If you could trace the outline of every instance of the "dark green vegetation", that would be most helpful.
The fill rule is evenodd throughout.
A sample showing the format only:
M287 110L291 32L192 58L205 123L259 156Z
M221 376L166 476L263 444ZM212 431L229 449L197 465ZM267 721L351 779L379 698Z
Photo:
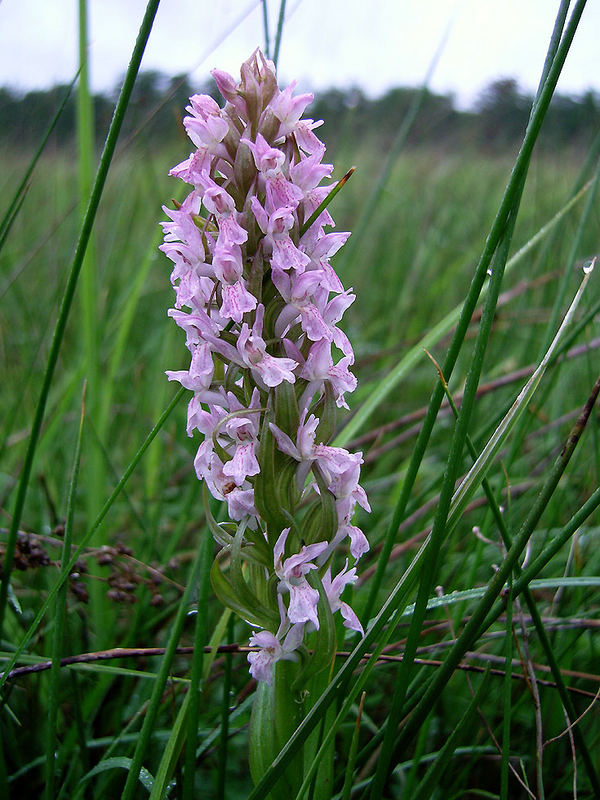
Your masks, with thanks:
M522 90L513 78L501 78L482 90L473 110L459 111L452 95L440 95L426 90L420 104L420 111L409 137L409 144L430 144L438 148L463 148L466 142L475 148L498 153L518 145L527 121L533 97ZM317 93L310 111L311 117L325 121L319 135L332 146L347 140L367 139L385 148L389 146L421 89L398 87L375 99L370 99L358 88L340 90L335 88ZM129 107L123 135L162 149L166 142L181 143L186 139L180 123L182 111L194 92L207 93L219 99L211 79L201 86L193 86L186 75L171 77L155 71L140 73ZM51 89L19 93L8 87L0 88L0 142L8 147L35 146L68 87L58 86ZM580 95L555 94L548 115L548 121L541 138L542 148L573 146L587 148L591 133L600 122L600 95L590 90ZM52 137L50 147L61 148L73 145L76 137L76 99L70 98ZM112 95L98 94L93 97L96 139L99 144L107 133L117 92Z
M172 301L168 262L158 253L160 206L179 191L166 170L188 154L182 141L160 147L142 131L116 154L95 227L97 290L94 306L85 308L77 294L53 381L20 531L1 651L6 664L58 579L67 509L72 511L73 546L83 541L102 507L175 392L162 373L187 366L182 337L165 313ZM338 179L354 163L359 169L333 202L338 228L356 231L334 262L346 286L353 285L358 298L345 317L356 350L359 387L351 401L353 411L374 397L415 346L415 355L389 393L347 433L348 416L338 418L341 437L364 451L363 479L374 513L360 520L373 549L362 561L353 605L364 612L384 542L438 373L418 344L465 297L515 160L506 154L485 154L453 134L453 147L435 148L430 142L444 139L446 121L438 120L426 145L410 144L385 166L371 136L356 137L349 121L328 139ZM574 706L571 723L588 709L599 686L600 527L597 512L587 517L531 585L534 613L523 595L513 604L505 591L498 619L486 625L419 729L392 754L398 771L385 783L390 797L531 797L566 797L573 796L573 752L577 753L578 797L594 796L584 750L594 758L600 747L600 722L594 706L576 726L584 742L571 740L557 687L534 620L536 608ZM189 578L201 544L209 538L192 461L197 443L185 438L185 401L169 417L81 554L68 579L62 656L119 648L166 647L178 612L183 626L179 645L190 646L196 637L194 604L200 590ZM56 796L118 798L161 669L169 675L143 762L157 786L174 781L170 797L182 796L182 748L192 656L186 651L167 664L158 653L95 662L10 679L4 688L0 796L42 796L50 711L57 707ZM16 488L57 313L79 228L78 169L70 150L43 157L0 254L0 543L6 543ZM480 452L527 379L525 368L539 362L580 282L582 267L599 250L600 217L593 184L522 257L509 262L482 367L481 387L468 430L476 450ZM533 398L487 476L511 538L516 538L597 379L598 274L593 274L574 323L565 336L563 357L549 368ZM481 489L441 548L434 580L446 600L426 612L405 705L411 712L454 641L462 633L504 557L498 524ZM199 666L205 678L198 708L195 796L215 797L225 774L228 798L249 796L246 735L252 690L244 654L219 652ZM587 147L595 131L592 123L568 147L535 149L509 255L518 254L595 174L598 155ZM434 521L454 430L452 413L444 406L433 431L372 608L373 617L396 586ZM524 561L529 565L558 536L599 485L598 415L594 409L573 458L534 529ZM373 777L411 617L407 613L385 627L387 659L370 668L357 747L355 786ZM249 626L229 620L212 596L199 610L211 644L247 643ZM52 605L18 662L25 665L52 658L58 614ZM475 313L448 386L458 404L472 365L480 315ZM76 486L71 485L89 351L82 331L94 330L97 377L88 389ZM358 709L353 703L338 732L336 786L341 792ZM2 162L2 213L27 167L28 157L13 151ZM427 349L442 364L450 343L451 325ZM492 668L476 711L472 701L488 664ZM457 467L462 476L473 463L466 447ZM506 138L523 135L523 123ZM149 794L140 782L136 797ZM182 605L186 585L193 593ZM351 695L337 697L336 709Z

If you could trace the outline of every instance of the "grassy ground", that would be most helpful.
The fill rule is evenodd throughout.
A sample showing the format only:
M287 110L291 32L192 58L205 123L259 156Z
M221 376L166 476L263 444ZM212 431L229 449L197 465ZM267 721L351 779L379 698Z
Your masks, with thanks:
M353 163L359 169L333 204L338 229L359 231L334 261L345 285L354 287L357 298L345 319L357 353L359 388L350 402L354 412L390 374L404 355L464 298L515 158L486 158L470 152L405 151L393 165L372 216L363 215L382 166L377 152L345 144L334 155L337 178ZM78 544L174 393L163 372L186 367L182 337L165 314L172 302L168 262L158 253L160 206L179 189L165 171L188 153L184 144L178 153L152 153L130 147L118 156L105 191L95 231L98 281L95 315L99 378L87 396L80 470L74 509L73 544ZM163 647L167 641L200 540L208 535L192 461L197 443L186 439L184 401L168 419L83 553L69 581L63 656L114 647ZM0 543L4 540L54 324L78 229L77 166L68 153L54 153L41 159L21 212L0 255ZM132 753L161 658L145 656L76 666L60 672L58 695L50 689L50 673L30 674L13 681L2 712L3 780L15 797L42 794L49 697L58 697L57 789L63 797L116 797ZM464 725L437 797L499 796L501 757L490 734L502 740L503 705L510 689L503 677L507 652L513 661L511 736L511 797L528 796L522 781L541 797L535 762L545 741L542 773L547 797L571 797L573 780L572 740L525 602L485 632L463 664L496 669L479 709ZM479 451L527 378L500 381L541 358L557 300L562 314L580 282L581 264L598 250L600 219L596 203L579 232L588 194L506 275L480 382L492 386L477 402L469 433ZM22 637L58 575L63 528L86 374L81 307L71 315L52 387L19 538L11 604L1 648L6 658ZM597 377L596 327L593 317L569 346L589 345L552 367L488 476L510 530L516 532ZM544 571L545 584L533 590L552 648L581 715L598 690L598 515L590 517ZM360 519L373 548L363 562L354 605L363 610L380 548L392 516L425 407L439 376L423 354L350 438L365 454L363 481L375 512ZM246 797L250 789L245 753L251 687L244 655L219 655L205 662L206 680L200 703L196 785L198 796L215 797L224 749L222 706L230 707L226 797ZM440 594L485 587L503 556L494 521L480 491L442 551L437 582ZM442 412L428 448L378 596L377 608L394 586L432 523L453 427L451 414ZM586 153L534 156L510 254L516 253L565 205L577 185ZM408 797L429 763L419 757L439 751L457 724L481 677L460 668L402 759L389 796ZM600 469L597 417L593 415L579 451L532 536L529 560L561 530L597 486ZM427 614L411 689L416 693L470 616L475 595L458 603L453 598ZM369 775L377 750L369 744L385 719L397 664L379 663L368 683L360 736L359 781ZM189 679L190 655L176 655L144 763L153 776L168 743ZM201 609L214 643L247 642L249 628L242 621L227 622L216 599ZM50 658L55 618L51 613L37 630L20 663ZM20 154L3 155L1 197L10 197L27 163ZM449 384L453 394L461 393L472 358L476 319ZM592 754L600 747L600 720L594 707L579 726ZM356 706L338 733L340 759L347 753L356 718ZM399 653L410 618L404 616L390 635L389 655ZM594 275L578 318L597 302L597 279ZM192 644L195 616L185 620L180 645ZM447 334L429 349L441 362L449 341ZM591 797L588 778L579 763L580 796ZM531 666L546 683L531 691ZM175 767L173 797L180 796L180 767ZM81 778L98 764L107 766L84 783ZM512 651L505 631L514 626ZM561 588L559 577L578 579ZM461 475L472 462L465 453Z

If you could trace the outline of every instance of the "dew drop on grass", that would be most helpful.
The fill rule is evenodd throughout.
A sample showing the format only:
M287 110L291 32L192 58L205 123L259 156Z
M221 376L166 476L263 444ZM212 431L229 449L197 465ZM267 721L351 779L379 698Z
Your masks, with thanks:
M584 274L588 274L592 272L594 268L596 261L597 257L596 256L588 263L584 264L583 269Z

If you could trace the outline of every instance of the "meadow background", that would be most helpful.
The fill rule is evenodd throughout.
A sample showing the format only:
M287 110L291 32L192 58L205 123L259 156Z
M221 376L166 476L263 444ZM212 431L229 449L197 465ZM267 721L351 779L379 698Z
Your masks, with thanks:
M180 121L188 94L209 87L145 72L139 77L107 180L51 385L19 530L0 649L0 659L8 665L20 644L19 666L119 647L139 649L138 654L24 674L5 682L2 701L0 797L118 797L139 749L140 735L149 707L156 716L142 751L144 770L132 790L136 796L247 798L251 790L247 761L247 730L254 687L244 653L217 646L248 643L249 627L223 610L207 586L190 578L201 543L210 536L192 463L197 443L185 437L185 402L178 402L139 461L135 455L175 395L163 371L187 367L182 337L165 313L172 303L168 261L159 253L161 206L182 191L166 171L190 152ZM464 299L508 181L527 122L532 96L507 79L490 86L470 113L455 109L451 97L402 87L375 101L354 90L320 92L310 114L326 120L322 133L337 180L354 164L358 169L331 205L338 229L355 232L333 263L347 286L358 296L345 321L356 352L359 387L351 399L351 413L338 418L339 441L364 453L363 479L374 513L359 520L371 543L352 602L359 613L374 616L413 558L433 522L455 422L447 403L440 413L402 519L394 521L393 550L374 598L370 589L438 373L421 348L423 338ZM599 534L597 511L583 521L532 584L533 597L578 718L576 743L528 605L515 603L483 632L400 757L386 787L386 797L573 797L592 797L600 747ZM0 216L9 211L0 233L0 546L4 551L53 333L81 225L81 193L87 194L110 118L111 97L66 104L24 190L11 202L67 89L62 87L27 99L8 89L0 91ZM469 433L480 452L544 352L581 280L582 268L599 250L598 176L600 97L593 92L555 98L532 157L489 340ZM573 325L530 404L490 469L488 480L509 531L518 532L598 377L598 275L593 275ZM410 689L416 697L460 633L504 555L494 514L479 490L441 550L434 585L445 600L426 612ZM365 686L364 707L353 704L337 735L336 791L342 794L354 730L358 730L352 776L358 797L372 779L410 621L409 612L386 631L388 644ZM599 485L600 447L597 412L593 410L578 450L528 541L527 564L561 533ZM183 768L184 736L180 713L189 688L192 654L142 652L142 648L192 647L200 635L213 647L199 665L202 692L195 712L196 741L192 790ZM457 403L464 389L481 318L475 312L449 384ZM57 592L33 631L30 627L66 563L65 522L72 548L86 540L63 593ZM452 324L426 346L439 364L445 360ZM493 669L476 709L464 716L487 665ZM117 496L111 495L133 461L136 467ZM465 449L458 474L467 472L473 460ZM371 398L371 412L352 417ZM380 388L395 374L397 378L384 395ZM439 755L454 735L452 752Z

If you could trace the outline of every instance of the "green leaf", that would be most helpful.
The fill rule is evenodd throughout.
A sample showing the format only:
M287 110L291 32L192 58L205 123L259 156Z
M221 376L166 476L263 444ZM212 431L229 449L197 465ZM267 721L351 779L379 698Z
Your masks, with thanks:
M132 763L132 759L125 757L113 757L102 761L82 777L79 783L80 786L92 777L103 772L114 769L121 769L130 770ZM154 779L151 773L146 768L141 767L139 773L139 781L150 793L153 789Z
M256 476L254 484L254 502L260 515L267 525L267 530L270 537L277 537L282 529L288 525L288 521L281 511L281 507L274 490L277 473L276 466L277 450L275 440L269 428L269 422L275 422L272 407L264 413L259 445L258 459L260 466L260 473ZM274 545L274 539L270 543Z
M274 688L263 681L258 682L253 704L250 722L249 749L249 759L251 775L254 783L258 782L267 771L278 754L279 750L276 732L276 718L277 712L275 708ZM270 800L291 800L294 794L293 789L284 773L277 786L272 789L268 796Z
M216 594L221 602L250 624L269 629L273 623L277 623L278 619L276 614L262 605L244 581L245 589L241 586L242 592L240 597L239 587L235 588L222 571L220 563L228 554L225 550L218 554L211 568L210 575L211 583Z
M324 394L322 396L311 410L317 417L319 421L316 431L315 441L318 443L328 444L332 438L336 427L337 407L331 381L326 381Z
M275 388L275 421L276 425L294 440L299 424L299 413L297 400L293 385L286 381L284 381Z

